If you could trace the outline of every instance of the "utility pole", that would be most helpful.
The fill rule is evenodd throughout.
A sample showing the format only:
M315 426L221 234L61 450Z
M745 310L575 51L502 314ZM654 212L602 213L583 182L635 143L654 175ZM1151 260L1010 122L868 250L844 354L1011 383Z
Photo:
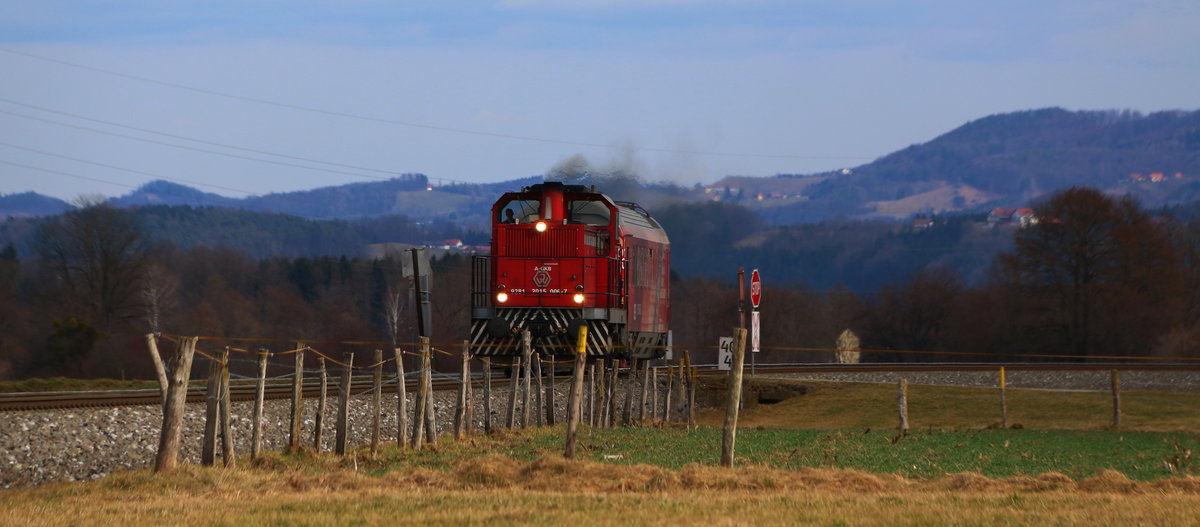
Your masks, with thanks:
M431 332L429 316L430 314L430 292L422 287L428 283L423 284L420 260L420 254L421 248L411 248L412 257L413 271L412 276L414 287L414 296L416 304L416 311L418 336L422 337L431 338Z
M745 311L744 307L745 301L745 289L744 285L745 279L745 272L744 267L739 267L737 274L738 292L738 329L745 329Z

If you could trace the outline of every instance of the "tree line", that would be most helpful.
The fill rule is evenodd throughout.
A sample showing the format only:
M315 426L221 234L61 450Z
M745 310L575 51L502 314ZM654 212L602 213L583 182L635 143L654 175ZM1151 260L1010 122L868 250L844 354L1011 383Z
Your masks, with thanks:
M1090 188L1072 188L1052 195L1035 207L1039 223L1013 231L1011 249L994 258L983 283L972 285L951 267L936 264L918 268L903 279L864 294L843 286L815 287L800 280L786 282L765 276L761 362L832 361L834 341L847 328L858 335L867 361L1110 360L1114 357L1195 357L1200 343L1200 220L1151 215L1128 199L1112 197ZM339 256L259 258L235 249L197 245L184 248L149 232L138 212L94 203L39 223L32 248L21 252L12 243L0 250L0 378L60 375L88 377L152 377L142 338L146 332L294 340L412 342L415 333L409 280L402 277L400 259ZM733 264L725 276L686 275L686 238L678 238L672 259L672 324L676 346L691 349L698 361L714 360L717 338L739 322ZM470 256L450 255L433 261L433 341L448 347L466 338L469 322ZM740 235L744 225L728 225L709 232L708 241Z

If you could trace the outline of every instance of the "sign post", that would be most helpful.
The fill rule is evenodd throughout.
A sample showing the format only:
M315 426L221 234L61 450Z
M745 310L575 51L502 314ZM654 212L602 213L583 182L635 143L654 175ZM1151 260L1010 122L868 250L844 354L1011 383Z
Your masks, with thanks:
M751 329L752 335L751 340L752 352L756 353L760 351L759 346L760 348L760 314L758 310L751 312Z
M752 306L751 320L752 320L750 336L751 344L751 374L755 374L756 358L755 354L760 351L760 315L759 308L762 290L760 274L758 269L753 269L751 274L750 291L750 295Z

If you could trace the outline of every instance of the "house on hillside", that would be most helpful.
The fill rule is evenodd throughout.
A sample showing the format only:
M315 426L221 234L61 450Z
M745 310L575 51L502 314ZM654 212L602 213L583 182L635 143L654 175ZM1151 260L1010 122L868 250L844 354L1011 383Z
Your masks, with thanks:
M911 224L911 226L914 231L922 231L934 225L934 220L931 218L913 218Z
M998 225L1010 223L1011 222L1012 214L1018 209L1012 208L993 208L987 218L987 225L990 227L994 227Z
M988 227L995 227L999 225L1016 225L1022 228L1028 227L1037 224L1037 218L1032 208L994 208L989 214L987 220Z
M1019 227L1024 228L1037 224L1038 220L1032 208L1019 208L1013 213L1011 221L1019 226Z

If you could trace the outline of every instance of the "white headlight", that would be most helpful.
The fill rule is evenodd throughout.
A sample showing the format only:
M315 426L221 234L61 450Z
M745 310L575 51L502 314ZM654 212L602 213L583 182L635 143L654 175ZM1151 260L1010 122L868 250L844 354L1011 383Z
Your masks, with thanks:
M540 233L541 232L545 232L547 229L547 224L543 221L538 221L535 225L535 230Z
M506 292L502 291L496 294L496 299L498 303L506 303L508 299L508 295Z
M582 293L575 293L573 297L574 302L577 304L581 304L583 303L585 299L585 295Z

